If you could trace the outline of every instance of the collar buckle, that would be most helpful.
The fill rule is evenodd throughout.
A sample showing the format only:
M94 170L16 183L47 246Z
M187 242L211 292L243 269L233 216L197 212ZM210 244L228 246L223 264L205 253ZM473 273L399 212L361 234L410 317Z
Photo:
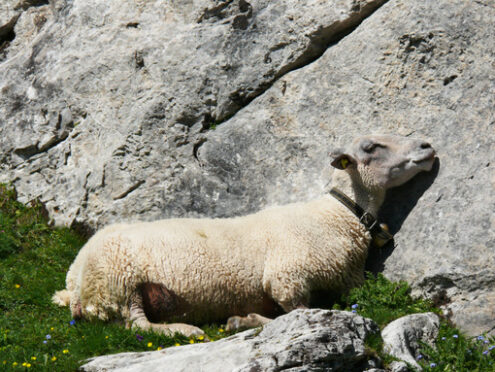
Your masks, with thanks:
M365 211L359 219L360 222L370 231L376 226L377 222L377 220L369 213Z

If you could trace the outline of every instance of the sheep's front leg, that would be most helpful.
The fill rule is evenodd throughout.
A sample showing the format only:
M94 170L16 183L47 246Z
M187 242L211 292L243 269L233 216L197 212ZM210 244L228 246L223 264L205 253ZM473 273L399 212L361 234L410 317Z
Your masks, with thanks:
M263 316L255 313L252 313L244 317L238 316L233 316L228 319L226 327L226 331L234 331L238 330L258 327L266 324L272 320L272 319Z
M142 296L140 293L136 293L131 300L130 313L130 320L133 328L138 328L144 330L152 330L172 337L176 332L181 333L188 337L195 336L204 335L204 332L199 328L188 324L180 323L163 324L150 322L146 316L144 309Z

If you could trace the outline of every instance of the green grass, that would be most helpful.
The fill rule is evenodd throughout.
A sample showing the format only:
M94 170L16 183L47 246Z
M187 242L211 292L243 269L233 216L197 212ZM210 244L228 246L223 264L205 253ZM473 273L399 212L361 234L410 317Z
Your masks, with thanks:
M28 206L15 201L16 197L12 189L0 184L0 371L74 371L85 360L93 356L128 351L148 351L166 347L204 341L197 339L189 339L180 335L169 337L149 332L130 330L118 324L95 321L71 323L70 310L51 304L51 297L55 291L64 288L66 272L85 240L70 229L50 227L47 223L46 214L40 204L35 202ZM361 315L371 318L382 328L391 321L407 314L431 311L439 313L430 301L410 297L409 285L404 282L393 283L380 274L375 277L370 274L362 287L354 289L333 308L353 310ZM466 371L495 371L495 340L491 338L468 338L450 325L447 320L442 319L440 332L435 349L424 344L419 361L425 371L461 372ZM383 354L383 342L379 334L369 337L366 341L369 355L379 355L387 366L394 358ZM202 327L212 341L228 335L217 325Z

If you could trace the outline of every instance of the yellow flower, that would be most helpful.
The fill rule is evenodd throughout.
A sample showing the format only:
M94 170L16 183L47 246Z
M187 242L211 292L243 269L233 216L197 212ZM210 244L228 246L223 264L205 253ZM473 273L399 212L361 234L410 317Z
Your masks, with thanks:
M12 364L14 367L18 365L18 363L17 362L13 362Z
M31 360L35 361L37 359L34 355L32 358L31 356Z
M21 366L26 367L27 365L27 363L25 362L21 364L23 365Z
M225 332L224 331L224 329L220 328L219 331L221 333Z
M162 347L159 346L156 350L158 351L162 350Z
M190 344L194 344L195 340L194 342L194 339L190 339L189 342Z
M51 326L50 331L54 331L54 327L52 327Z
M152 347L153 346L152 342L150 342L146 345L149 347Z
M105 339L108 339L109 337L110 336L105 336Z
M198 340L202 341L203 339L204 341L204 336L202 335L201 334L198 338Z
M65 354L69 353L69 350L68 349L64 349L63 352L63 354Z
M174 347L175 346L180 346L180 343L175 343Z
M26 367L29 368L31 367L31 364L30 363L26 363Z
M6 364L8 362L5 360L4 359L3 364Z
M20 284L15 284L15 288L19 289L21 287Z
M56 355L55 357L54 355L51 359L52 362L56 361L57 359Z

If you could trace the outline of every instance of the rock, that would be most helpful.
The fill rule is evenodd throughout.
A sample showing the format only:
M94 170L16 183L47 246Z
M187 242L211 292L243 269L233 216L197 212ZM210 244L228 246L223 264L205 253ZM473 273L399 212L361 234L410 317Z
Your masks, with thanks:
M310 199L323 192L331 176L327 152L361 133L388 132L417 136L429 140L438 151L439 161L433 172L421 174L406 185L390 192L381 217L395 234L395 242L382 251L371 251L368 269L384 272L389 279L409 281L414 289L414 294L428 296L451 311L454 322L468 334L495 331L495 321L490 310L495 306L494 276L492 268L495 263L495 218L493 213L495 202L495 168L493 99L495 91L495 70L487 58L495 39L489 25L495 14L493 7L459 1L419 2L411 1L389 1L344 39L330 48L314 63L280 78L269 90L232 118L212 132L198 151L198 157L210 182L215 176L220 196L214 200L217 210L226 205L247 205L236 213L245 213L255 206ZM201 189L207 195L207 185ZM255 191L247 185L256 185Z
M124 353L94 358L81 367L81 371L161 371L165 365L170 372L198 370L215 372L220 371L321 371L362 371L367 359L364 342L367 336L378 332L378 326L369 319L347 312L313 309L309 310L297 310L277 318L260 329L246 331L216 342L168 348L161 351L138 353Z
M1 137L0 142L1 180L13 181L22 202L38 197L45 204L55 223L69 225L78 223L94 228L117 220L154 219L165 216L190 215L218 215L211 205L217 193L225 190L213 180L200 180L195 174L203 174L195 157L197 148L204 142L209 127L231 116L270 86L278 77L315 59L342 33L353 28L385 0L336 0L332 3L288 0L282 2L233 0L222 2L203 0L192 3L167 3L95 0L79 0L66 2L58 0L47 6L32 8L33 15L22 15L15 27L21 30L23 49L19 49L15 39L11 43L6 60L0 68L2 102L0 106ZM73 120L62 129L56 119L65 111ZM199 198L195 193L199 183L209 191ZM31 28L36 17L46 20Z
M438 150L439 162L433 173L424 174L390 193L381 216L395 234L395 243L380 252L371 252L369 268L412 283L415 294L427 295L442 304L457 325L470 334L494 331L495 279L492 268L495 263L495 165L493 99L495 91L493 4L478 1L446 0L423 2L411 0L335 0L331 2L295 1L202 0L174 3L103 0L59 0L28 7L15 22L15 38L9 41L0 68L0 181L13 183L22 202L38 197L46 206L54 223L93 229L115 221L148 220L172 216L231 216L249 213L272 204L311 199L324 193L331 177L328 152L359 134L370 132L388 132L425 138ZM3 24L14 18L0 8ZM36 19L46 19L37 26Z
M425 313L421 314L414 314L402 317L388 324L381 332L384 344L384 352L389 354L408 363L421 370L419 365L416 360L421 346L420 342L429 344L433 346L438 334L440 322L438 316L433 313ZM398 371L402 370L399 364L394 367Z
M410 370L405 362L403 362L393 361L389 366L390 372L410 372Z

